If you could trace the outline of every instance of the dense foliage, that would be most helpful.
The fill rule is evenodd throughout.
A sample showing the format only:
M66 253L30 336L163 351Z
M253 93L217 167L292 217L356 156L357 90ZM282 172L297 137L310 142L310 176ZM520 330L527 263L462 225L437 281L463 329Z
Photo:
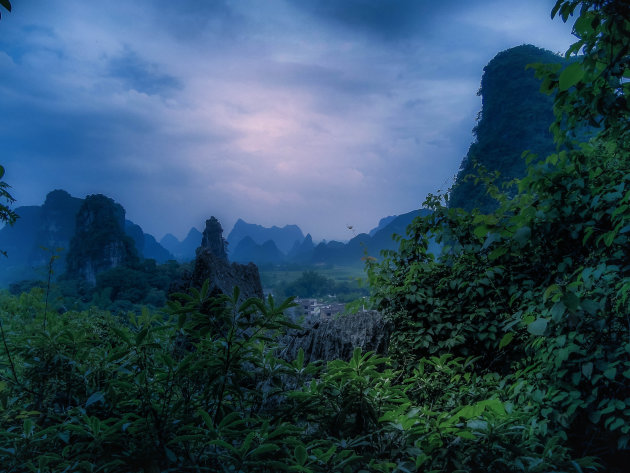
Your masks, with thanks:
M10 206L14 201L14 199L8 190L9 186L6 182L0 181L0 202L0 223L6 224L10 224L14 223L17 218L17 216ZM4 167L0 165L0 179L2 179L5 173ZM1 250L0 253L5 254Z
M182 264L172 261L158 265L154 260L146 259L129 266L118 266L102 272L96 276L96 281L93 285L80 278L74 278L64 273L58 278L49 278L44 275L44 279L20 281L9 285L9 293L16 295L27 292L33 288L42 288L52 310L63 312L69 310L82 311L94 307L124 316L130 311L139 314L144 306L154 309L163 307L173 283L181 280L192 270L190 264ZM56 261L52 260L48 270L57 274Z
M446 207L447 197L429 197L428 204L435 210L430 217L415 220L397 252L390 252L383 264L370 270L380 307L390 314L396 325L391 347L394 358L408 370L428 356L474 356L477 362L474 373L500 375L509 385L508 392L535 392L529 421L546 424L549 435L558 437L560 444L580 454L597 456L608 471L626 471L630 455L630 326L628 320L630 281L630 152L627 145L629 120L627 111L630 46L630 17L619 2L598 1L584 2L559 1L554 9L566 19L578 4L581 8L574 30L579 40L567 54L583 50L585 55L564 66L538 67L539 76L544 77L543 90L555 94L556 137L565 147L537 164L531 164L527 176L518 182L518 192L513 198L502 194L490 178L484 180L489 194L500 203L497 211L487 214ZM436 260L426 250L426 233L432 233L447 247ZM599 134L587 143L571 141L587 126L599 125ZM601 100L610 100L613 94L617 107L602 106Z
M2 337L0 395L0 450L3 471L155 472L160 471L337 472L452 471L466 467L469 471L512 471L515 464L528 471L544 471L551 466L571 469L592 464L589 459L573 460L557 438L547 434L547 424L531 418L531 403L542 394L528 386L521 390L493 375L477 375L471 368L475 361L445 356L423 359L410 376L392 368L390 360L356 349L350 361L330 361L327 366L306 365L301 351L295 360L278 359L273 340L289 325L282 313L291 303L276 306L273 301L240 300L237 290L232 297L207 298L207 287L179 297L161 314L130 315L124 320L99 311L46 314L40 294L4 295L0 301Z

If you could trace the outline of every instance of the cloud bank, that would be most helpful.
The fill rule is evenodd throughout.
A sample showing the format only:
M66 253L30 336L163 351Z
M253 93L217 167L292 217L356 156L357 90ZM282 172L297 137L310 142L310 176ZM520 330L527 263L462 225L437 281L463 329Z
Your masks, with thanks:
M168 231L182 238L191 226L201 227L206 218L215 214L228 232L237 218L269 226L295 223L318 239L349 239L347 225L366 232L385 216L419 208L427 194L448 188L470 143L480 100L476 95L484 65L499 51L525 43L563 52L571 42L569 27L548 17L553 1L484 0L479 2L354 0L185 1L84 2L77 0L15 2L13 12L2 17L0 28L0 110L5 119L0 131L6 177L20 206L41 204L47 192L60 187L79 197L103 192L124 205L128 217L159 238Z

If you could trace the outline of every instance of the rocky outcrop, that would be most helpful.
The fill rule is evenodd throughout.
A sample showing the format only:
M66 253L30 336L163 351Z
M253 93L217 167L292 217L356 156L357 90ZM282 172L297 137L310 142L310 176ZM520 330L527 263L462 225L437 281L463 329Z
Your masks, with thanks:
M335 359L350 360L355 347L361 347L363 352L372 351L383 355L387 354L389 338L392 331L392 325L378 311L365 311L324 320L314 320L306 323L301 330L290 330L280 344L285 346L281 352L281 357L288 360L294 360L300 348L304 349L305 361L312 362L319 360L329 361Z
M87 195L76 217L76 229L75 234L71 242L67 260L67 272L70 277L79 278L84 280L91 284L95 284L97 275L102 272L123 265L130 266L138 262L138 255L133 241L125 232L125 211L123 207L104 195Z
M235 263L230 263L227 259L221 225L214 216L206 222L206 227L203 233L202 244L196 251L196 256L192 272L171 286L171 292L181 292L190 287L200 288L206 279L209 280L211 294L222 294L231 295L235 286L239 287L241 300L251 297L263 298L263 294L258 267L252 263L246 265Z
M263 293L260 278L257 266L252 263L246 265L235 263L230 263L226 260L219 258L208 248L200 247L198 249L190 284L192 287L201 287L207 278L210 282L211 293L217 294L219 293L231 295L235 286L239 287L242 300L251 297L263 298Z
M490 174L499 171L499 179L493 183L500 189L502 183L525 176L527 167L521 153L528 150L540 160L557 151L556 145L549 128L554 119L553 107L554 97L540 92L542 79L537 78L534 71L528 64L539 63L564 65L569 64L564 57L531 45L522 45L500 52L485 67L478 95L482 96L482 107L477 124L474 129L475 139L462 163L449 197L449 208L462 208L468 211L478 207L484 214L496 209L498 202L487 193L485 185L473 179L466 179L466 175L477 174L476 164L482 165Z
M72 240L76 231L77 216L85 200L75 197L63 190L57 189L49 193L41 206L23 206L15 209L20 217L13 226L6 226L0 229L0 248L8 252L0 265L0 287L22 280L46 278L51 256L55 256L53 271L54 275L63 274L67 269L67 258ZM134 241L139 256L155 259L159 264L175 257L156 242L154 237L144 233L140 227L132 222L125 221L125 231Z
M210 219L206 220L206 226L204 231L202 234L202 240L201 247L209 249L216 257L227 261L227 254L226 250L227 244L223 236L223 230L221 224L213 215Z

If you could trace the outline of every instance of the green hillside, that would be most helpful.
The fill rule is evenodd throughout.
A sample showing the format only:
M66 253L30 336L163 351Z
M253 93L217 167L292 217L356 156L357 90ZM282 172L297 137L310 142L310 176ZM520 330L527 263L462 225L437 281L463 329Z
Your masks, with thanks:
M549 128L554 120L552 97L539 91L543 81L535 77L534 69L526 69L529 64L540 63L563 64L567 60L550 52L531 45L523 45L503 51L495 56L485 68L478 94L482 96L482 107L474 133L476 140L471 146L462 163L450 196L449 206L469 210L477 207L484 211L496 208L497 202L486 194L484 186L480 184L476 185L473 179L466 180L466 175L477 175L476 164L483 166L488 172L499 172L498 185L516 178L524 177L526 173L526 162L521 156L527 150L542 159L557 150Z

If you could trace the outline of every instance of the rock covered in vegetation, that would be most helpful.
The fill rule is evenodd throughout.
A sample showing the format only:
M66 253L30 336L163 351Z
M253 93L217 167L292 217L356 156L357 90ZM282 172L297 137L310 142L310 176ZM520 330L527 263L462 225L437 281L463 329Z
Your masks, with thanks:
M328 361L336 359L349 360L352 356L355 347L361 347L362 352L373 351L379 354L387 354L389 340L392 328L390 323L379 311L366 311L322 320L313 320L306 323L303 329L289 332L285 338L286 348L281 352L281 357L288 360L295 359L300 348L304 349L305 361L310 362L321 360Z
M75 234L70 244L67 260L67 272L70 277L80 278L92 284L96 284L96 275L102 272L120 266L129 266L138 262L138 255L133 241L125 232L125 211L123 207L102 194L87 196L77 214Z
M203 247L197 248L197 256L195 260L194 267L191 277L191 286L200 288L205 280L209 279L212 293L232 294L234 286L239 286L242 298L257 297L262 299L263 293L260 278L257 266L252 263L245 265L237 263L229 263L226 259L218 258L209 248Z
M180 292L185 290L189 287L201 287L206 279L209 279L211 293L216 294L220 293L227 294L232 294L234 287L239 286L241 298L257 297L262 298L263 294L261 281L257 266L252 263L246 265L229 262L225 250L226 244L222 234L223 230L219 222L214 216L206 221L206 227L203 233L201 245L196 251L196 256L192 272L171 286L171 292Z
M217 258L227 260L227 255L226 248L227 244L222 235L223 231L221 224L213 215L210 219L206 220L206 226L202 236L201 247L209 249Z
M77 216L85 200L72 196L64 190L59 189L49 192L42 206L23 206L15 209L20 217L13 226L6 226L0 229L0 247L8 253L0 268L0 287L22 280L39 279L45 276L51 256L55 255L54 268L55 275L63 274L67 268L66 262L71 242L76 232ZM175 258L158 243L152 235L144 233L141 227L128 220L124 224L124 232L133 239L138 255L148 259L155 259L159 264Z
M490 172L498 171L500 175L498 183L503 183L515 178L523 178L526 173L526 162L520 157L524 151L529 150L541 159L554 152L556 148L549 127L554 120L553 107L553 96L543 94L540 90L542 80L535 77L534 69L527 69L528 65L534 63L567 64L563 57L531 45L521 45L498 53L485 67L478 94L482 97L482 108L474 133L476 138L463 161L450 197L449 207L462 208L469 211L476 207L486 212L496 208L497 202L486 194L484 186L463 178L468 175L476 174L475 163L481 164Z

